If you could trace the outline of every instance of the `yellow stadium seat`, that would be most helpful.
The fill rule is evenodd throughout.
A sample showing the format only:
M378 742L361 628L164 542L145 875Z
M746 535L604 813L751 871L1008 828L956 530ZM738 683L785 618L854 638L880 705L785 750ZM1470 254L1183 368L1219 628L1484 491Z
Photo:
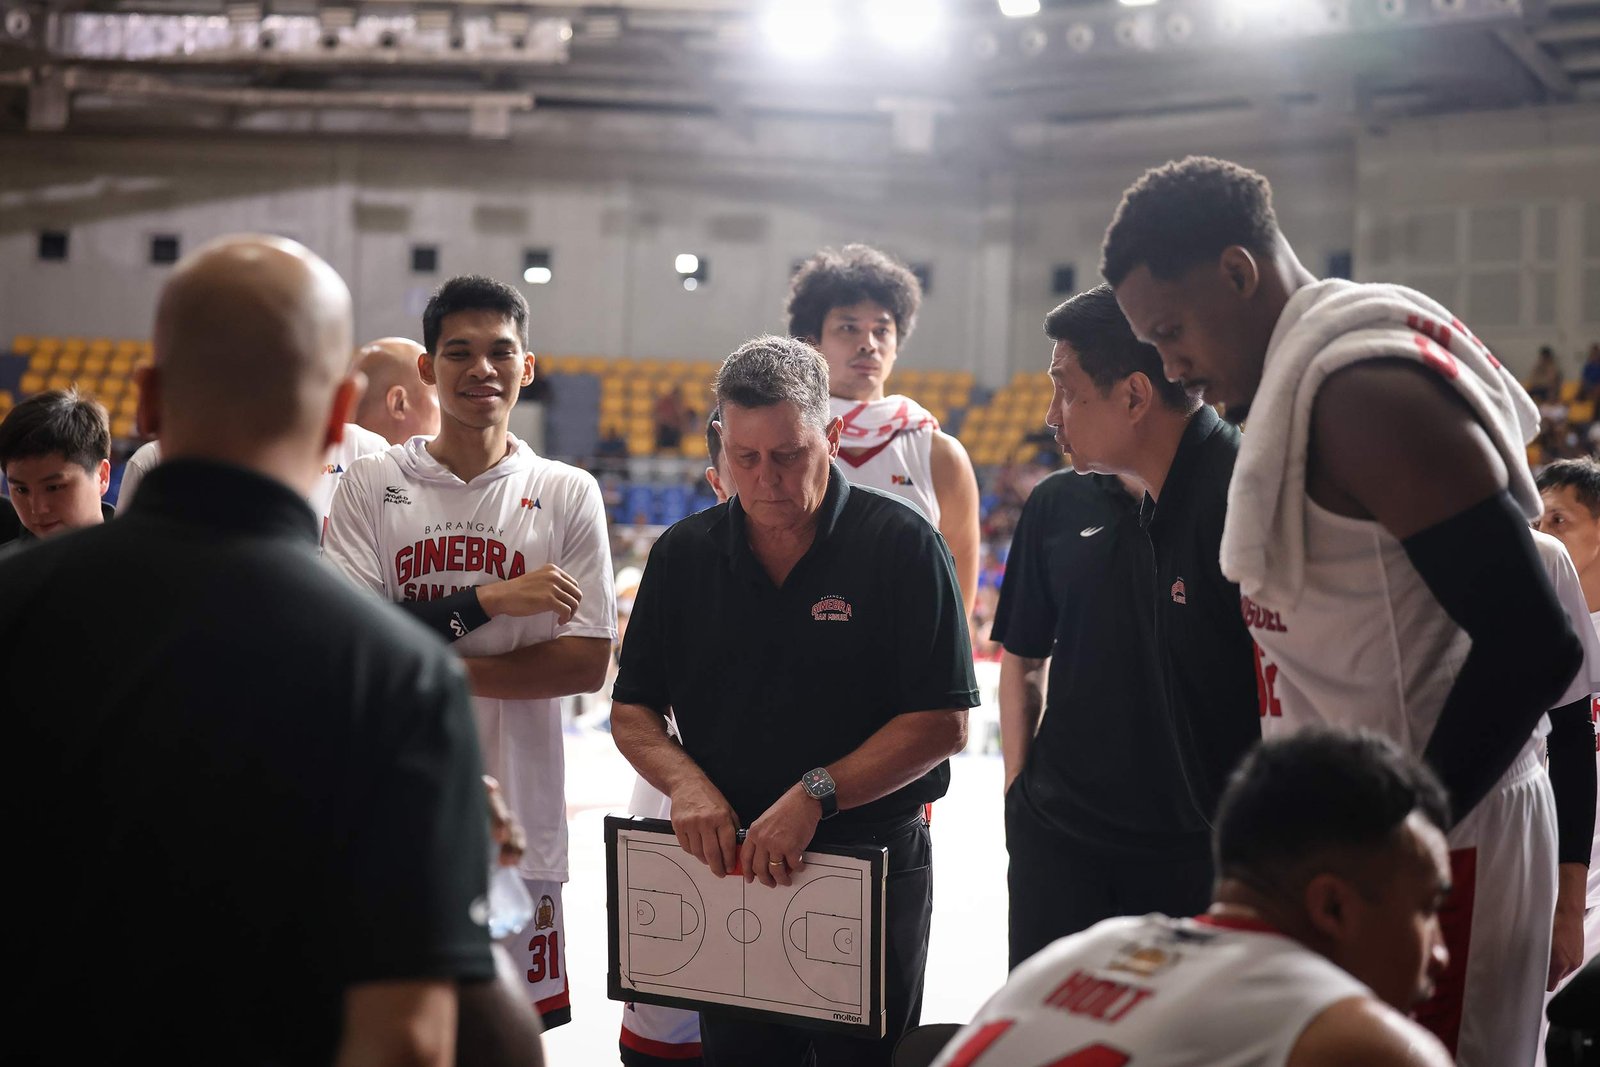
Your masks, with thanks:
M46 387L51 390L63 390L71 388L74 379L69 375L57 373L50 376L47 380Z
M68 337L63 339L62 344L62 350L66 352L75 352L81 354L87 349L88 341L82 337Z
M1526 449L1527 461L1531 467L1538 467L1543 461L1543 447L1538 441L1529 444Z
M13 338L11 349L13 353L24 355L31 353L37 344L37 338L32 335L18 335Z
M131 416L137 411L138 395L136 391L129 391L121 395L118 399L117 410L124 415Z
M1581 383L1575 378L1562 382L1558 397L1561 402L1569 404L1577 399Z
M42 336L37 339L35 347L36 352L42 351L53 354L61 350L61 342L60 338L49 336Z
M14 400L13 394L8 390L0 389L0 403L9 406L13 404Z
M647 394L633 394L627 401L627 409L630 415L647 417L653 407L653 398Z
M55 368L58 373L74 374L82 368L82 355L78 352L67 351L62 353L56 360Z
M119 396L130 389L131 385L126 378L112 375L108 375L101 381L100 390L103 394L114 397Z
M108 364L108 369L112 372L117 374L126 375L133 369L135 357L130 354L116 353L111 358Z
M113 351L114 343L110 338L96 338L89 341L87 348L87 352L91 355L108 355Z
M111 433L114 438L125 438L131 436L134 430L134 420L129 416L119 416L111 421Z
M53 353L41 351L36 351L29 357L28 370L40 373L46 373L53 368L55 357Z
M619 419L602 420L600 431L601 436L607 438L622 436L626 437L626 424Z
M653 434L632 434L628 440L629 451L631 455L640 456L653 455L655 451L655 440Z
M124 339L116 342L113 349L113 355L119 356L126 355L131 359L137 356L140 350L140 342L132 339Z
M1596 407L1594 401L1581 401L1570 405L1568 411L1568 418L1571 423L1588 423L1595 419Z
M692 458L705 456L706 447L703 437L696 434L685 434L680 443L680 454L685 457Z
M87 355L83 361L82 369L86 374L100 375L107 372L109 360L108 354L103 353Z
M22 376L19 385L22 394L32 394L42 391L46 386L46 378L41 372L29 371Z
M626 400L622 395L602 395L600 400L599 410L602 416L621 416L625 410Z

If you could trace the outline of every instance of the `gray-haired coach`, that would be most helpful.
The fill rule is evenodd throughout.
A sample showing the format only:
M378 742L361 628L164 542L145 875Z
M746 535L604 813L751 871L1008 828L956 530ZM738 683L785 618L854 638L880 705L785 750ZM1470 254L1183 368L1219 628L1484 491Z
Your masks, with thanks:
M965 745L967 709L978 702L962 602L949 550L922 513L896 497L849 484L833 461L841 422L828 416L827 366L810 347L787 338L765 337L746 343L724 361L716 380L720 426L736 497L673 525L654 546L635 601L613 696L612 729L619 748L641 775L671 798L673 827L681 844L719 876L738 868L764 885L787 884L810 842L888 846L886 990L887 1037L867 1040L703 1012L701 1041L707 1065L800 1064L813 1049L818 1064L889 1065L895 1040L919 1019L931 912L931 846L923 808L948 789L948 756ZM674 709L684 739L681 748L667 736L663 711Z

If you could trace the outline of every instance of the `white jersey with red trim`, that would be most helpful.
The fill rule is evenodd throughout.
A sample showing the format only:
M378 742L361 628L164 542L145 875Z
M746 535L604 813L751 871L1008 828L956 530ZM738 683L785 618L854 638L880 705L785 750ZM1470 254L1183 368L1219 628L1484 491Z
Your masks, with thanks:
M557 626L554 614L496 618L454 642L461 656L495 655L564 636L616 639L616 606L606 521L598 484L586 471L538 456L526 444L508 434L509 452L498 464L466 484L430 454L422 436L351 464L335 497L324 549L328 558L357 583L393 601L438 599L464 588L511 579L552 562L573 578L582 590L581 606L567 624ZM559 699L504 700L474 697L485 767L500 780L510 805L527 832L528 846L519 869L525 878L565 882L568 875L562 726Z
M932 442L940 426L917 402L895 394L880 401L865 403L830 397L830 415L846 420L841 439L839 461L848 481L898 496L916 505L937 528L941 513L933 482L931 455Z
M328 450L322 475L307 498L317 517L319 530L325 534L328 516L334 494L344 473L357 458L386 450L391 446L385 438L355 423L346 423L342 440ZM117 502L119 510L130 504L145 475L162 461L159 441L152 440L143 445L131 455L125 465Z
M1282 1067L1307 1026L1333 1003L1374 996L1365 985L1321 955L1262 924L1201 917L1196 920L1151 916L1108 919L1084 932L1058 940L1019 966L1004 986L942 1052L934 1067L1123 1067Z
M1591 912L1586 921L1591 931L1589 951L1585 958L1591 958L1600 944L1600 791L1597 791L1596 814L1596 836L1589 869L1587 887L1587 904ZM1597 732L1596 749L1597 764L1600 764L1600 673L1592 678L1596 693L1591 698L1591 720ZM1600 641L1600 610L1590 614L1592 630Z

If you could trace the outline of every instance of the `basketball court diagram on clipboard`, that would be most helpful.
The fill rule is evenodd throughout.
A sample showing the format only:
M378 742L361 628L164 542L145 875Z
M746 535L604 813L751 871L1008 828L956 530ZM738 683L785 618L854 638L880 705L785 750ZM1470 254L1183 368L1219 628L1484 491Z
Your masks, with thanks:
M610 929L610 997L698 1009L709 1006L775 1017L774 1021L869 1035L883 1033L883 918L885 854L883 848L809 850L791 886L770 888L734 875L718 880L703 863L681 849L667 821L613 816L606 819Z

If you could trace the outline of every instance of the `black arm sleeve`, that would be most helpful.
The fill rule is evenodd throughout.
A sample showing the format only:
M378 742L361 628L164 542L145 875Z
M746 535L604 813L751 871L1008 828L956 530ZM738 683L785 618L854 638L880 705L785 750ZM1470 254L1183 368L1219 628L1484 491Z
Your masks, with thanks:
M1471 639L1471 646L1423 754L1448 789L1456 821L1470 812L1511 765L1543 715L1563 694L1582 662L1583 650L1540 562L1524 518L1507 492L1503 492L1403 541L1406 554L1440 605Z
M1549 770L1554 796L1557 820L1558 862L1589 865L1593 845L1597 780L1595 724L1590 716L1590 698L1585 698L1549 711L1552 729L1548 737Z
M482 608L475 588L469 587L443 598L434 600L400 601L396 605L448 641L454 641L489 621L489 617Z

